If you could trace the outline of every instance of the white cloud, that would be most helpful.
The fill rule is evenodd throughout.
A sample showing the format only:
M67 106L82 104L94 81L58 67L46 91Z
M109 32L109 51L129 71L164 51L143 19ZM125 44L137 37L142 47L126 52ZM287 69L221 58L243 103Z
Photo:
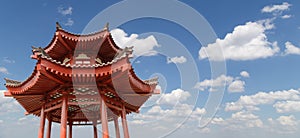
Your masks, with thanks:
M251 60L270 57L274 55L280 51L279 47L277 46L277 42L272 42L274 43L269 42L266 35L266 31L274 28L274 24L272 24L273 19L265 19L267 20L262 20L254 22L248 22L243 25L239 25L234 28L233 32L226 35L224 39L220 39L218 38L215 42L201 48L199 52L199 58L204 59L208 58L213 61L232 60L240 61ZM220 47L223 52L223 55L217 52Z
M289 134L297 132L299 130L298 126L299 122L295 117L294 115L291 115L287 116L280 116L276 119L270 118L268 118L269 126L265 127L268 128L266 129L274 133L281 134Z
M293 126L297 125L297 123L296 118L292 115L288 116L280 116L277 120L281 125L286 126Z
M175 105L179 102L185 101L186 100L191 96L190 93L181 89L176 89L174 90L170 93L163 94L159 100L158 101L157 100L158 104L171 105Z
M241 92L245 91L245 82L240 80L237 80L233 81L233 82L229 84L228 89L229 92Z
M141 123L145 124L147 123L152 125L154 123L149 123L159 121L159 125L160 123L163 127L163 124L169 126L169 123L181 123L184 119L189 117L191 119L189 120L198 121L201 116L206 113L206 110L203 108L199 108L197 107L194 111L193 108L195 106L187 104L183 103L180 103L170 108L165 108L164 105L158 105L154 106L145 112L146 113L136 114L132 115L133 120L139 120L131 123L139 124Z
M261 11L261 12L266 13L271 13L278 12L276 13L284 11L289 10L290 6L292 6L292 5L286 2L281 3L283 4L277 5L273 5L265 6Z
M242 111L232 114L231 119L232 117L232 120L244 122L244 123L246 126L251 128L252 127L261 127L263 126L263 122L259 119L259 117L251 113L243 111Z
M167 58L167 63L171 63L180 64L187 62L187 59L183 56L174 56L176 57Z
M155 47L159 47L159 45L156 39L153 35L151 35L145 38L138 38L139 36L138 34L134 34L128 35L124 30L120 29L116 28L118 29L111 30L111 33L114 40L117 45L122 48L127 47L134 46L133 51L134 49L133 54L136 56L150 56L158 54L156 53L158 52L154 50Z
M68 8L64 8L60 6L59 8L58 6L58 13L59 13L65 16L67 15L71 15L72 13L73 8L70 6Z
M208 89L209 92L213 92L217 91L221 88L228 86L227 90L229 91L227 92L243 92L245 87L245 82L241 80L238 77L234 78L231 76L222 75L214 79L206 79L200 82L196 83L197 84L193 87L199 89L200 91L204 91Z
M216 118L213 118L211 123L214 124L216 124L221 125L225 123L225 120L223 118L219 117L214 117Z
M282 113L295 112L300 112L300 101L278 101L280 102L276 102L273 106L276 110L278 113Z
M200 116L205 114L206 113L206 109L202 108L198 108L198 107L193 111L193 115L196 116Z
M138 60L133 63L139 64L142 62L139 60Z
M4 92L7 90L0 90L0 105L1 105L6 102L9 98L4 97Z
M65 26L71 26L75 23L74 22L70 17L69 19L68 17L67 22L64 23Z
M292 17L292 15L287 15L289 14L281 16L282 19L287 19Z
M5 63L10 63L8 64L15 63L15 61L11 59L7 58L9 57L4 57L2 61Z
M222 75L220 76L215 79L206 79L200 82L196 83L197 84L193 87L199 89L200 91L204 91L209 88L213 88L212 89L208 89L212 92L213 92L213 90L218 88L219 87L223 87L227 85L229 84L227 83L231 83L234 79L233 77L224 75Z
M9 74L8 70L4 67L0 67L0 73Z
M258 105L271 104L272 104L277 101L290 100L300 100L300 92L297 90L292 89L288 90L279 91L271 92L259 92L253 95L245 96L240 96L239 100L235 102L232 102L226 103L225 111L238 111L243 109L252 110L259 110Z
M20 125L25 125L34 124L38 124L39 119L36 117L27 116L19 118L17 124Z
M230 102L226 103L225 111L238 111L243 109L245 107L243 105L238 102Z
M144 108L143 113L137 114L132 114L132 116L128 116L133 120L135 121L129 122L136 125L144 124L146 126L150 127L152 129L157 127L167 129L171 129L175 128L179 126L181 127L184 125L183 122L188 123L184 120L188 118L189 123L194 122L198 122L199 118L207 112L204 108L195 107L194 105L187 104L188 101L191 96L188 92L181 89L176 89L171 92L170 93L162 94L161 98L157 100L156 105L154 105L150 108Z
M250 76L250 75L247 71L244 71L240 72L240 74L242 77L249 78Z
M212 120L212 124L220 125L225 127L225 129L238 130L250 128L263 128L264 125L260 118L256 115L253 114L249 112L243 111L238 111L240 112L233 113L230 118L224 119L220 117L219 118L215 118Z
M4 97L4 94L3 93L7 90L0 90L0 115L3 114L11 113L14 112L18 112L19 110L20 105L19 104L17 101L10 97Z
M285 49L286 47L284 54L286 55L293 54L300 55L300 48L298 47L297 47L290 42L288 40L285 44Z

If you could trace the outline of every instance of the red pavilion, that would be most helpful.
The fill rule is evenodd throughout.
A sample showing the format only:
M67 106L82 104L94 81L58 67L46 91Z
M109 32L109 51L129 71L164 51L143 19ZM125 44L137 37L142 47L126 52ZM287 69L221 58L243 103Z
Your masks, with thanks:
M7 91L5 92L5 96L15 98L22 106L26 111L26 115L32 114L40 117L40 125L38 133L38 138L44 138L45 122L48 119L48 124L46 134L47 138L51 137L52 122L60 124L60 138L66 138L68 133L68 137L72 138L72 126L81 125L89 125L93 126L94 132L94 138L98 138L97 129L97 125L101 123L102 129L102 138L109 138L108 121L114 121L116 137L120 138L120 132L117 118L121 117L122 126L124 134L124 138L129 138L128 128L126 115L133 112L138 113L140 108L152 94L156 94L160 92L155 89L157 84L157 78L146 80L139 79L136 75L129 60L133 52L132 47L122 49L115 44L107 26L102 30L93 34L81 35L71 33L66 31L65 32L57 22L55 35L49 45L44 48L38 47L33 47L31 57L37 61L33 73L26 80L22 82L9 79L5 79Z

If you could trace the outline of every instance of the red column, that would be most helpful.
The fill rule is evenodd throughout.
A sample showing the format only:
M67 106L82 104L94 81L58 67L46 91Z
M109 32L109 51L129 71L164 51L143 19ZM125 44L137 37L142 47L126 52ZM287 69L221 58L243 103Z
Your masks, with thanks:
M119 128L118 117L116 117L118 116L114 117L114 122L115 128L116 138L120 138L120 132Z
M62 109L61 114L61 119L60 134L60 138L66 138L67 134L66 132L67 130L67 117L68 103L68 99L66 95L64 95L62 102L62 106L61 111Z
M97 121L93 121L93 126L94 134L94 138L98 138L97 129Z
M45 119L45 114L44 109L45 111L45 105L43 104L41 108L40 119L40 128L39 129L38 138L43 138L44 137L44 133Z
M53 118L49 117L48 122L47 135L47 137L45 138L51 138L51 133L52 123L52 119Z
M122 125L124 134L124 138L129 138L128 125L127 126L126 114L126 110L124 104L122 108L122 113L121 118L122 116Z
M69 132L68 137L71 138L72 138L72 128L73 122L71 121L69 121Z
M100 110L101 116L102 132L102 138L109 138L108 125L107 113L107 109L105 108L107 108L105 103L103 99L101 98Z

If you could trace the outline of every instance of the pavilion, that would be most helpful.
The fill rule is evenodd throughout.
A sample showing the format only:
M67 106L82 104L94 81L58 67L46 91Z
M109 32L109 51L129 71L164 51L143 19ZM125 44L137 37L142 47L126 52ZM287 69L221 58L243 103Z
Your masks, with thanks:
M129 138L128 128L126 115L132 113L139 113L139 109L147 100L152 95L160 92L155 88L158 83L157 78L147 80L142 80L137 77L131 65L130 60L133 51L132 47L121 48L116 45L108 29L108 25L102 30L98 32L90 34L75 34L65 31L57 22L55 33L53 39L45 48L37 47L32 47L32 53L31 58L37 60L33 73L24 81L17 81L5 78L7 91L3 95L15 98L26 111L26 115L31 114L40 117L40 125L38 133L38 138L43 138L45 134L47 138L51 138L51 133L52 123L60 123L60 138L66 138L68 133L68 137L72 138L72 127L78 125L89 125L93 126L94 132L94 138L98 138L97 129L97 125L101 123L102 129L102 138L109 138L108 121L114 121L116 137L120 138L120 132L117 118L121 117L124 138ZM48 124L46 133L44 133L46 120L48 120Z

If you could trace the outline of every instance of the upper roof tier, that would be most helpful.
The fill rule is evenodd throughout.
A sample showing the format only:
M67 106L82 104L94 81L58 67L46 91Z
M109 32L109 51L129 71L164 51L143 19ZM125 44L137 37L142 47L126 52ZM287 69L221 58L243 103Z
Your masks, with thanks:
M44 48L38 47L39 48L33 47L33 53L32 58L38 58L38 56L42 54L47 55L56 61L65 62L68 60L73 64L74 58L79 56L83 53L94 60L105 63L111 61L123 51L120 47L116 45L108 29L108 25L105 26L103 30L94 33L88 34L75 34L68 32L61 28L61 26L56 22L56 30L51 42ZM126 48L126 52L130 55L132 51L131 48ZM92 64L96 62L91 61Z

